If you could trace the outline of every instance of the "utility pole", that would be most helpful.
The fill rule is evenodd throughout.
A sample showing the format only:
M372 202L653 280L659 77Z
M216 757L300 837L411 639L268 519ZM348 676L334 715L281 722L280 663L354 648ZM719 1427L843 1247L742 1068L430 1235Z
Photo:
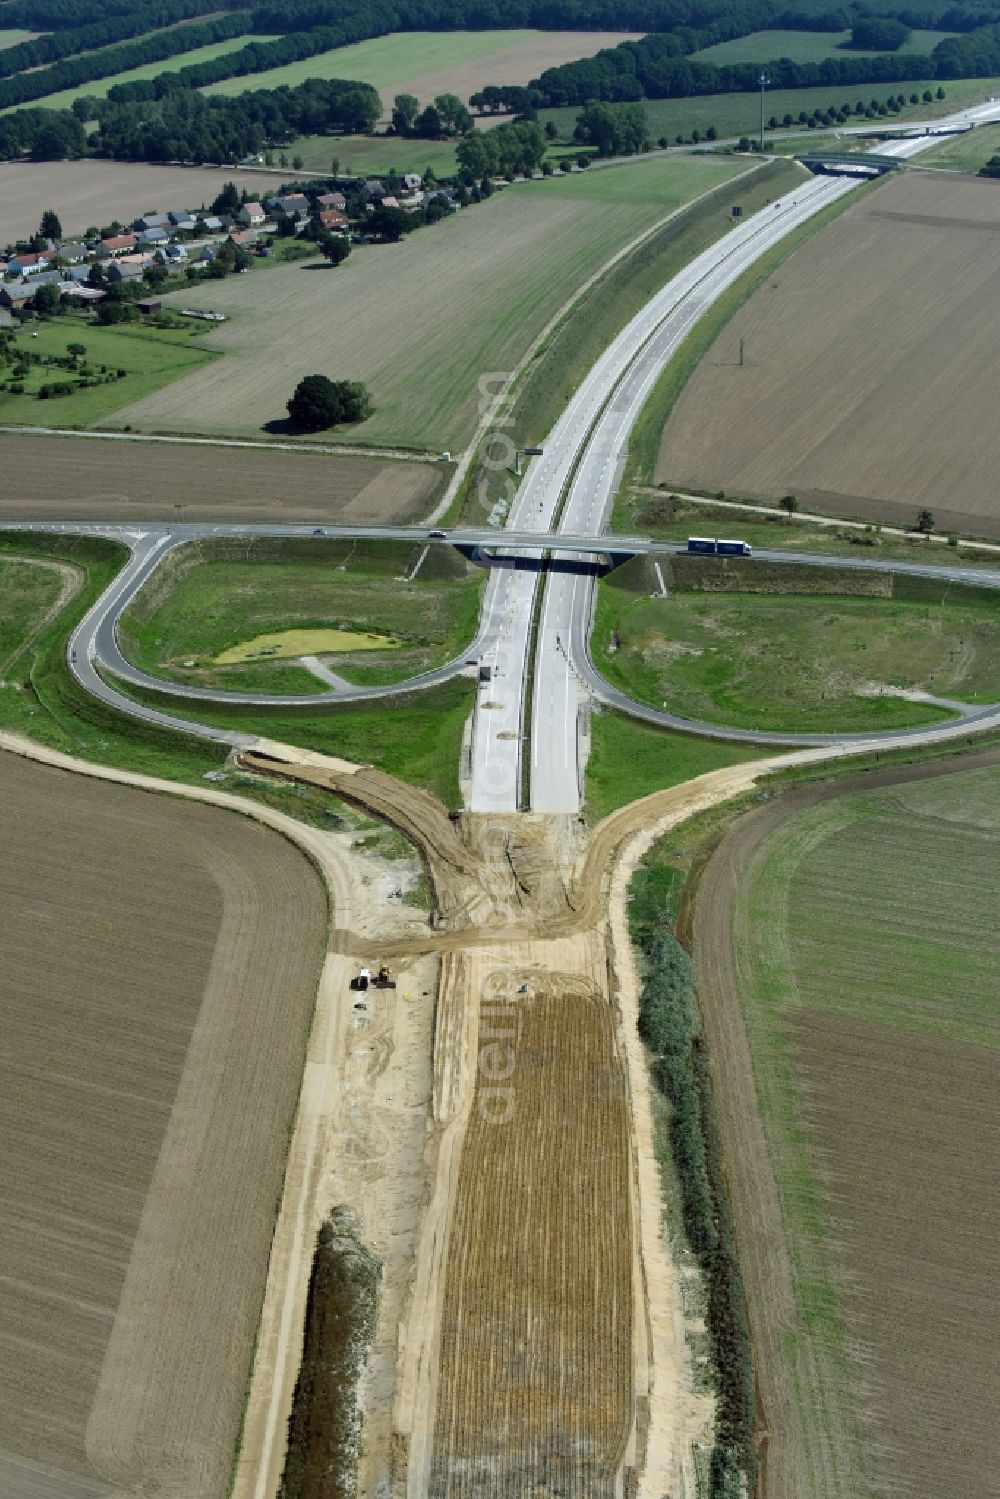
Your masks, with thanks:
M760 108L760 150L762 154L764 150L764 99L766 87L770 84L770 80L763 71L757 80L761 91Z
M744 337L740 335L739 344L739 367L744 367Z

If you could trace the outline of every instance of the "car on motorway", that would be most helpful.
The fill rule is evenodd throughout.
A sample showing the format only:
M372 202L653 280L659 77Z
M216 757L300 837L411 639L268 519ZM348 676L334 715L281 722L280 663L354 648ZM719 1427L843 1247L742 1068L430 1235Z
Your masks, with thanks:
M326 534L324 529L321 527L313 528L313 529L311 534L315 536L323 536Z
M446 532L441 529L434 529L429 532L429 539L446 539Z

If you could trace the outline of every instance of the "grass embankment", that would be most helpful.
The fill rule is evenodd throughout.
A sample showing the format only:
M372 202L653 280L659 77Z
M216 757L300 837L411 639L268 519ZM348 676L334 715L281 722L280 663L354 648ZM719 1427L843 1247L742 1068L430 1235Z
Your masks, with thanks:
M335 1209L320 1229L311 1275L307 1305L303 1354L289 1421L287 1454L278 1499L335 1499L355 1493L362 1424L357 1401L357 1380L375 1331L381 1263L362 1242L348 1209Z
M0 679L43 626L46 616L57 604L63 585L61 573L56 569L36 565L32 562L11 558L0 558L0 598L3 602L0 611Z
M705 1310L718 1403L709 1478L709 1499L727 1499L741 1492L741 1475L752 1493L756 1470L755 1405L748 1326L718 1135L713 1116L708 1056L697 1011L692 960L671 929L675 917L680 880L661 845L654 845L633 878L629 911L630 933L639 950L643 977L638 1028L648 1051L653 1082L668 1105L657 1132L656 1147L664 1168L668 1192L677 1180L685 1237L700 1266L705 1283Z
M211 741L168 730L119 713L85 693L65 667L67 640L84 613L106 588L127 559L123 548L104 539L0 533L0 558L41 557L73 564L85 573L85 583L63 611L20 656L0 691L0 727L71 756L172 781L202 785L208 772L223 787L322 828L358 827L359 817L336 798L321 790L223 768L227 748ZM384 715L336 710L341 726L349 719L348 736L359 760L374 761L373 746L376 736L393 735L384 767L419 783L453 790L457 801L457 769L463 722L471 705L463 700L445 703L453 713L435 721L437 701L416 715L418 732L413 736L406 707L396 702ZM328 719L322 746L337 754L350 755ZM435 761L435 730L443 737L450 779ZM187 708L174 698L159 705L176 716L190 718ZM280 735L281 725L264 725L260 731ZM27 618L19 629L31 628Z
M517 383L511 408L501 414L503 431L518 449L537 444L549 431L582 378L628 321L697 254L724 235L732 225L731 207L741 205L745 214L752 213L803 180L802 170L786 162L768 163L737 182L723 181L708 196L684 208L601 278L579 299L534 356ZM466 488L463 514L470 520L481 520L515 483L511 471L494 469L481 461L488 453L472 466ZM655 167L673 183L673 194L661 204L664 215L693 191L705 191L711 182L669 173L670 157ZM601 170L586 180L596 182L613 172ZM686 179L690 190L680 191ZM635 166L621 171L636 172Z
M401 681L455 657L475 636L480 591L487 575L444 544L425 548L406 543L310 538L306 541L267 538L249 542L196 544L174 553L136 598L121 623L122 647L135 663L151 673L193 685L270 692L326 692L330 686L290 660L274 658L237 664L220 664L218 658L255 637L292 630L329 630L386 636L399 644L392 651L350 650L309 651L349 681L368 686Z
M1000 126L979 126L958 136L948 138L920 155L917 165L950 169L958 172L977 173L991 157L1000 153Z
M857 189L819 212L783 237L773 249L762 256L710 306L681 345L656 384L632 430L626 466L626 483L649 483L654 475L662 434L673 407L698 364L710 348L721 330L739 309L791 254L821 229L838 217L847 205L856 205L862 196L876 189L878 183L862 183ZM782 163L786 170L795 170L789 163Z
M642 486L622 490L616 500L611 529L621 534L645 535L664 540L683 542L691 535L736 536L750 542L755 549L813 552L836 556L924 562L944 567L960 563L963 568L982 568L996 571L1000 565L1000 553L963 546L956 535L955 544L945 551L942 536L935 540L916 532L897 536L874 524L848 524L836 521L825 524L800 515L760 514L734 495L720 503L706 504L671 493L664 484L656 492Z
M680 784L699 775L767 755L767 746L748 746L707 739L656 727L612 710L602 709L592 712L590 754L586 769L585 798L587 820L594 824L618 808L652 792Z
M13 362L0 367L0 424L84 428L94 425L113 412L210 362L215 356L191 343L199 329L160 330L134 325L103 328L85 318L70 315L36 321L21 330L10 356ZM66 360L73 366L68 369L54 363L31 363L23 377L14 374L20 356ZM69 385L69 393L38 399L42 386ZM69 356L68 344L79 343L87 350L84 356ZM12 392L11 385L23 386L23 393Z
M182 713L187 720L266 737L375 767L433 792L451 808L461 805L458 778L464 727L473 707L475 686L468 678L454 678L439 686L403 696L342 705L320 705L292 709L213 706L186 702L179 706L178 699L117 681L113 684L129 698L167 712Z
M844 106L853 108L860 99L867 107L872 100L882 103L903 93L908 101L911 93L929 89L935 94L939 86L945 91L945 99L906 105L881 123L888 124L933 118L989 97L996 91L996 79L982 78L949 81L929 80L909 80L883 84L871 83L792 90L768 90L765 97L765 121L772 116L781 121L787 112L797 122L799 113ZM760 92L755 91L642 101L651 139L666 138L671 144L679 133L687 140L696 128L704 139L707 129L714 125L720 138L760 133ZM562 138L571 139L579 107L570 106L538 111L543 126L552 119ZM857 122L878 129L878 123L859 117Z
M922 691L948 699L984 704L1000 698L1000 619L994 592L911 577L748 564L723 571L696 558L661 563L670 596L652 598L646 567L631 564L600 584L592 645L595 662L608 680L637 698L696 719L738 727L795 732L846 732L897 728L947 717L947 710L893 695L893 689Z

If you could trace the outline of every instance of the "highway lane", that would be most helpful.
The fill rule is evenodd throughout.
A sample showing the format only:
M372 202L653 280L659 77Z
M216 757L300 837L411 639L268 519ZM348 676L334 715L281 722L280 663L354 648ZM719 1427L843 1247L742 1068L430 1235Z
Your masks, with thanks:
M535 671L532 727L538 741L532 745L531 805L533 810L570 813L580 810L583 768L580 758L579 710L588 695L649 721L691 732L711 733L713 737L744 737L736 734L719 734L717 726L697 725L633 702L602 680L589 655L589 637L596 591L595 576L571 582L564 573L551 573L547 580L539 627L540 647ZM560 532L600 535L608 524L631 429L660 374L700 316L745 269L792 225L778 225L779 234L762 236L738 256L722 262L688 296L678 299L676 310L631 360L625 376L613 391L579 458L576 476L561 519ZM800 201L809 193L799 222L854 189L853 178L820 178L789 196ZM908 160L933 144L933 137L918 137L884 144L883 153ZM1000 105L993 103L964 111L937 126L1000 118ZM829 735L819 741L760 735L761 743L855 742L848 736ZM937 737L948 737L948 725L938 728ZM765 209L754 218L766 217L772 210Z

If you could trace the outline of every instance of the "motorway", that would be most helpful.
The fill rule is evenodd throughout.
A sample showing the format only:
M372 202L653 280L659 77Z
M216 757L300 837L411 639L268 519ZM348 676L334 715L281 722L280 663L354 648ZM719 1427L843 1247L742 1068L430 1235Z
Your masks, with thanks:
M102 678L101 667L138 687L193 701L295 706L384 697L435 685L482 663L489 667L489 680L478 684L472 735L471 811L513 812L524 805L524 781L532 811L573 814L580 811L584 764L580 753L582 716L591 698L660 725L715 737L777 745L882 745L944 738L1000 722L1000 704L942 724L885 735L783 735L693 722L630 699L601 678L589 656L589 640L600 559L608 554L677 550L646 538L611 537L605 533L633 425L663 369L700 317L753 263L800 225L853 190L858 181L848 177L815 177L735 226L667 283L613 341L581 382L520 484L504 531L462 526L446 533L424 527L357 527L186 523L147 527L61 522L3 523L3 529L100 534L118 539L130 548L131 560L74 631L68 647L70 668L84 689L116 708L156 723L238 745L249 744L253 736L208 727L132 702ZM118 646L117 623L121 613L170 550L190 540L253 535L351 537L421 542L442 538L484 561L487 548L493 555L476 638L458 658L401 685L291 696L219 692L170 683L140 671L125 659ZM777 562L912 572L1000 588L1000 572L768 551L756 555ZM1000 104L990 103L935 122L936 131L1000 118ZM935 137L920 136L885 144L882 153L906 159L931 146ZM530 766L522 764L522 747L531 738Z

